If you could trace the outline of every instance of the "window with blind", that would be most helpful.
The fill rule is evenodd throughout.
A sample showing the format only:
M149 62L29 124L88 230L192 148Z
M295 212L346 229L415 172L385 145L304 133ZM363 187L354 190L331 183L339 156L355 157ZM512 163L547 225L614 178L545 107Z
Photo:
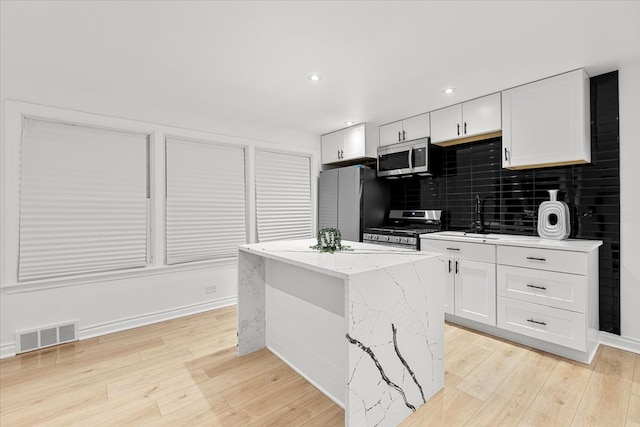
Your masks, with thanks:
M310 157L306 156L280 153L260 150L256 150L255 157L256 224L257 228L258 241L262 242L274 240L308 238L312 237L312 226L311 179Z
M21 145L18 278L21 282L143 267L148 263L149 194L148 177L148 135L28 118L24 118Z
M213 260L237 256L237 245L246 243L246 205L244 148L233 147L207 142L192 141L175 138L166 138L166 261L169 265L196 261Z

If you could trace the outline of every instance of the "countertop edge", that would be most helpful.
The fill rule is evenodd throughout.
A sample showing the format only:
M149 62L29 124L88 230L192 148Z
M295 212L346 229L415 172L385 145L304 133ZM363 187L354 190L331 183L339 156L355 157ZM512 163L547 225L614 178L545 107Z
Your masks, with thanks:
M592 240L574 239L554 240L544 239L533 236L522 236L522 240L513 235L508 239L503 240L485 239L475 237L453 236L439 236L438 233L430 233L418 236L422 239L445 241L451 241L481 244L487 244L497 246L503 246L524 247L555 250L560 250L587 253L592 251L603 245L603 240Z
M255 246L261 244L257 243L238 245L238 250L282 262L341 279L345 280L356 275L390 267L399 265L410 264L419 260L435 257L441 255L435 253L416 251L404 250L401 252L411 256L409 259L396 262L391 265L385 265L378 267L346 272L338 271L315 264L294 259L275 252L264 249L256 249ZM381 251L379 255L384 256L386 246L378 245L370 245ZM363 242L354 242L342 241L346 245L354 244L361 245ZM333 254L326 254L326 256L333 256ZM388 251L393 251L393 248L389 248ZM361 255L372 255L370 253ZM291 252L297 252L293 249Z

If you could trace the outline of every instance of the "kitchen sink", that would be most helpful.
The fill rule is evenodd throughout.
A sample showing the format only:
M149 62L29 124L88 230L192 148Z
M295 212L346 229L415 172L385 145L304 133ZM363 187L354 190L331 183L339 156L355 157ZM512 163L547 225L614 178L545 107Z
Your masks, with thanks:
M500 239L501 235L499 234L480 233L476 233L460 231L443 231L443 232L436 233L440 236L459 237L478 239L485 239L496 240Z

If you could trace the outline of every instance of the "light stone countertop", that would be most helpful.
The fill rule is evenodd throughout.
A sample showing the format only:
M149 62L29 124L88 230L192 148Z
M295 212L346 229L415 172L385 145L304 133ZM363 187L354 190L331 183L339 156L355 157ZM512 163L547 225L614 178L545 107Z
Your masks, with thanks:
M535 236L528 236L501 234L489 234L484 237L469 236L462 232L443 231L439 232L420 235L420 239L427 239L476 243L520 247L571 251L588 253L597 248L604 243L600 240L587 240L575 239L557 240L545 239Z
M397 247L348 241L343 241L342 244L351 247L353 251L337 251L332 254L309 248L317 243L317 239L303 239L301 240L288 240L240 245L239 250L269 258L312 270L332 276L345 279L352 275L376 270L403 264L408 264L423 259L437 256L437 254L426 253Z

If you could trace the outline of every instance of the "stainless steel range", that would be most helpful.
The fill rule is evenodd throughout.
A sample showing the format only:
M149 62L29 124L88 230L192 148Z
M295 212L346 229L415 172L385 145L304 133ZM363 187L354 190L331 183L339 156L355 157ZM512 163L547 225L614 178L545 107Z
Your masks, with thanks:
M389 221L380 227L368 228L363 229L363 242L391 245L419 250L420 242L419 235L429 233L441 231L441 210L391 210L389 213Z

